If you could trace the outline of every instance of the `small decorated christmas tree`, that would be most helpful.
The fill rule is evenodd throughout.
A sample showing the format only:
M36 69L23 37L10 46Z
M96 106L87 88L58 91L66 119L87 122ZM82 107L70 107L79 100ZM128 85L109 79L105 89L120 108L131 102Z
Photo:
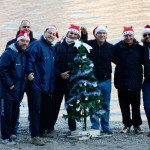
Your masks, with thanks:
M71 107L72 112L68 115L64 115L64 118L70 118L75 119L78 121L82 121L83 123L83 130L86 131L87 129L87 117L91 115L96 115L96 117L100 117L105 113L102 109L102 99L101 92L98 88L97 85L97 81L94 75L93 70L93 63L87 56L89 52L90 54L90 49L93 49L88 45L79 41L76 41L75 44L76 49L77 47L78 52L77 56L74 58L74 62L71 64L69 64L70 68L71 75L69 79L69 87L70 91L69 95L69 99L67 100L66 107Z

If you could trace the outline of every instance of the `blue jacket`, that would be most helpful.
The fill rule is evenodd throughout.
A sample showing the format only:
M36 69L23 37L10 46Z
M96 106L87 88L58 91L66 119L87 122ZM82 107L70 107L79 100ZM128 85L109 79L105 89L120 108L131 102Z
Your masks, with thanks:
M1 56L0 63L0 75L2 87L2 95L4 99L7 99L17 101L18 99L18 101L22 100L24 92L25 84L25 73L26 57L25 53L20 51L17 47L16 44L13 43L7 48ZM13 84L14 86L14 87L11 91L10 88Z
M34 42L29 47L29 49L27 57L27 65L26 69L27 77L30 73L34 73L34 78L33 80L29 82L29 90L31 89L35 89L42 92L47 93L52 93L54 90L54 65L55 55L54 48L50 43L46 42L46 41L42 35L41 39Z

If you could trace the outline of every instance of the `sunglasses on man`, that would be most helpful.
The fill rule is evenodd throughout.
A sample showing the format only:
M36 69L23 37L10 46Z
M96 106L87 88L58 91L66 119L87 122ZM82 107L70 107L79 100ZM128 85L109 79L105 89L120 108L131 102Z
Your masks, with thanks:
M146 34L144 34L143 37L145 37L149 36L150 38L150 33Z

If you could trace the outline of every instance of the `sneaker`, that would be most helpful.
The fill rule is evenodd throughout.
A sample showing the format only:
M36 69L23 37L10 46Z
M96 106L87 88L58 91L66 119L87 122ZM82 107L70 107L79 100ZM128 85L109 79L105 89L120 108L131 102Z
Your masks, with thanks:
M134 126L134 130L135 134L143 134L144 132L144 130L139 126L135 127Z
M32 141L31 143L37 146L42 146L46 144L39 138L41 137L34 137L33 136Z
M55 136L51 133L53 132L49 133L45 133L41 135L41 137L46 138L53 138Z
M125 126L120 132L121 133L129 133L130 131L130 127Z
M6 145L16 145L16 142L15 142L10 139L9 139L2 140L2 143Z
M11 140L13 141L17 141L17 136L14 134L13 133L10 137Z
M107 135L112 135L114 133L110 130L104 130L100 133L109 134Z

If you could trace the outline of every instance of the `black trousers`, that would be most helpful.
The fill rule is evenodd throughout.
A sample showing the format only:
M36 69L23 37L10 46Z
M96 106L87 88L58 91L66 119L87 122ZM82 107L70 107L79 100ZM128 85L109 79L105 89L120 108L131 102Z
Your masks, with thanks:
M54 126L57 120L60 108L60 107L64 96L65 100L66 101L69 94L69 90L67 86L67 82L66 81L59 78L59 79L56 80L55 91L53 96L52 105L53 106L52 109L52 115L53 113L52 120L51 129L54 129ZM70 130L75 130L76 128L76 123L75 119L68 118L68 125ZM68 114L72 111L69 107L68 109L66 109Z
M4 140L10 138L11 135L13 134L18 117L19 111L20 101L11 100L5 99L1 99L1 131L2 139Z
M49 94L43 93L37 90L36 90L33 89L28 91L28 104L30 119L31 136L31 137L42 136L45 132L49 125L50 117L51 111L50 113L51 107L51 96Z
M118 95L120 107L122 114L123 120L123 124L126 126L131 127L133 125L135 127L136 127L142 124L142 122L140 112L140 91L133 91L118 89ZM130 104L131 106L132 109L130 109ZM132 114L132 118L131 115L131 113ZM132 111L132 113L131 112L129 111Z

